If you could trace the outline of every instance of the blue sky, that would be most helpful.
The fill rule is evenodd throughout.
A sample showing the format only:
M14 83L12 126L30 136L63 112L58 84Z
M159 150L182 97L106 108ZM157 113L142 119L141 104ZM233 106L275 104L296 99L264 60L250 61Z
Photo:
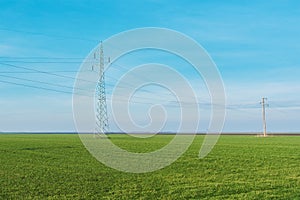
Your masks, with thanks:
M299 123L300 113L300 62L299 58L300 50L300 2L295 0L255 1L161 1L154 0L144 1L28 1L8 1L0 1L0 82L0 103L1 107L0 118L0 132L11 131L75 131L72 113L72 87L74 83L74 79L48 75L28 70L32 69L50 72L70 77L75 77L82 61L88 54L100 41L120 32L135 28L148 27L162 27L176 30L190 36L205 48L219 68L225 85L227 98L227 115L224 132L237 131L261 131L261 112L259 102L262 97L268 97L270 106L267 111L268 115L268 128L271 132L300 131ZM150 61L144 53L136 60L132 57L126 61L117 63L127 69L134 63ZM107 81L115 82L108 77L118 77L119 69L108 71ZM203 108L204 121L199 131L206 130L207 119L207 109ZM145 108L135 109L137 119L143 119L141 111ZM27 81L30 80L38 81L63 85L64 87ZM65 93L28 87L24 85L56 90L63 90ZM199 95L200 100L207 101L209 97L206 90L203 95ZM166 130L170 130L179 123L174 119ZM192 72L186 71L187 76L191 76ZM113 89L108 87L108 93ZM202 79L199 84L203 85Z

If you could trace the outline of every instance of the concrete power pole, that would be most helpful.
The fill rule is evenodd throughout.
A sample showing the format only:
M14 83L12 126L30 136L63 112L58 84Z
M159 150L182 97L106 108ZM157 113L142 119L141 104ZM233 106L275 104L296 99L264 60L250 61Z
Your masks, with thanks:
M261 101L262 108L262 112L263 128L263 136L265 137L267 136L267 132L266 117L266 107L267 103L266 105L267 98L262 98L262 103Z

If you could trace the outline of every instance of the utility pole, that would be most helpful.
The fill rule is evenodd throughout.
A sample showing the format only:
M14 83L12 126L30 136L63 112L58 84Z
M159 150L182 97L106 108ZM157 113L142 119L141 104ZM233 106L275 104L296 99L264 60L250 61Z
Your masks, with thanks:
M262 108L262 112L263 128L263 136L265 137L267 136L267 132L266 117L266 107L267 103L266 105L267 98L262 98L262 103L261 101Z

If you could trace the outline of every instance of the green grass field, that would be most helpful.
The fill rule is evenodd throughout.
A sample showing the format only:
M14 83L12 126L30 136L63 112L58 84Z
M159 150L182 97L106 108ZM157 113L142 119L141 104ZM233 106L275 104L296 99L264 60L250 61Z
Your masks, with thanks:
M152 173L140 174L133 174L120 172L105 166L92 157L82 144L78 135L24 134L0 134L0 199L300 199L300 137L294 136L289 137L285 136L262 138L251 136L222 136L213 150L206 158L199 160L198 153L204 136L197 136L193 144L185 154L173 164L161 170ZM112 135L111 140L123 148L135 152L145 152L154 150L163 146L169 142L173 136L167 135L158 135L151 139L141 139L133 138L123 135Z

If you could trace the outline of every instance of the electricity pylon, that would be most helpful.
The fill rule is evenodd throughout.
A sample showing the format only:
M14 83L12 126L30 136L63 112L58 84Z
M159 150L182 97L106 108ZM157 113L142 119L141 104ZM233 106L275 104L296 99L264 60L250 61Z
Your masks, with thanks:
M99 53L94 53L94 58L97 62L96 66L99 65L99 78L96 89L96 99L97 103L96 108L96 125L95 134L103 135L104 134L108 132L109 132L109 127L107 111L106 93L105 90L105 80L104 63L104 59L103 46L101 41L100 47L100 51L95 51ZM99 56L99 60L95 59Z
M267 98L262 98L262 103L261 101L262 109L262 113L263 127L263 134L265 138L267 136L267 132L266 117L266 110L265 110L267 103L266 105Z

